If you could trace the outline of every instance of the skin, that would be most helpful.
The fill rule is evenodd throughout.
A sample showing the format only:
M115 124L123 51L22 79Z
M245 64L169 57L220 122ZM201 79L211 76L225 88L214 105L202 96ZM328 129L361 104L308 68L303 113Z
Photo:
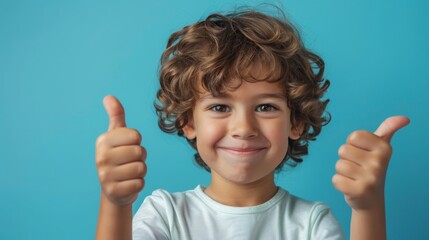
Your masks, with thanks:
M270 199L276 193L277 188L274 182L274 170L283 160L288 148L288 138L299 139L299 131L292 127L290 120L290 111L287 105L285 95L278 83L259 82L255 83L244 82L237 90L215 98L210 93L204 93L201 98L197 101L193 110L192 122L183 129L187 138L192 139L196 138L197 147L200 154L211 170L211 182L205 191L210 197L221 203L232 206L252 206L260 204Z
M141 135L137 130L126 127L125 118L125 113L121 103L114 96L106 96L103 101L107 113L109 117L109 124L108 131L99 136L96 141L96 165L99 179L102 190L101 194L99 215L96 233L96 239L103 239L107 240L114 239L132 239L132 204L137 198L144 185L144 177L146 173L146 167L145 163L146 155L146 150L140 146L141 140Z
M352 210L350 239L386 239L385 203L384 194L385 179L388 166L392 153L392 149L390 142L395 132L401 128L409 124L410 120L406 117L402 116L395 116L386 119L378 128L374 133L366 131L356 131L350 134L347 139L345 144L340 147L338 151L339 159L336 164L336 173L332 179L334 186L343 193L346 201Z
M220 203L233 206L252 206L260 204L271 198L277 190L274 181L274 171L286 152L288 139L298 139L301 128L291 126L290 119L290 112L285 103L278 85L264 82L245 83L235 91L219 98L202 94L194 109L192 119L183 130L189 139L197 138L197 146L202 157L212 170L212 180L205 193ZM384 185L387 168L392 152L390 141L395 132L409 123L409 119L401 116L387 118L374 133L363 131L354 131L347 139L345 144L339 148L339 159L336 165L336 173L332 180L335 187L343 193L352 210L351 229L350 239L357 240L386 239L384 196ZM144 186L144 179L147 169L145 164L146 150L140 146L141 136L137 130L126 127L124 110L120 102L113 96L106 96L103 101L110 121L108 131L97 138L96 145L96 164L101 187L100 209L96 234L96 239L131 239L132 219L132 204ZM268 97L266 93L276 93Z

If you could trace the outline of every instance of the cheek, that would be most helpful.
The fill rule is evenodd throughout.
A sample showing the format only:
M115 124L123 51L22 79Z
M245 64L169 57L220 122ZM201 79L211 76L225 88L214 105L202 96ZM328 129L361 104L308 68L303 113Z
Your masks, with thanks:
M196 136L197 138L197 145L199 150L201 150L208 147L212 147L217 142L224 136L223 128L220 125L213 122L207 121L202 121L202 123L197 126Z
M287 152L289 131L288 127L284 122L278 123L274 122L270 124L266 124L263 131L266 138L270 141L273 146L278 146L276 147L283 150L281 151L285 153Z

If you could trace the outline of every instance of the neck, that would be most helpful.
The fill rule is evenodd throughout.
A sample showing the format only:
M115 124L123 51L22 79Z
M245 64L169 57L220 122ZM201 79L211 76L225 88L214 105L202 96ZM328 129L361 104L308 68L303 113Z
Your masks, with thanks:
M218 177L212 173L212 179L210 185L206 188L205 193L210 197L216 201L224 205L242 207L259 205L271 199L275 195L277 191L277 187L274 182L274 173L271 175L259 180L255 182L243 184L231 182L225 179Z

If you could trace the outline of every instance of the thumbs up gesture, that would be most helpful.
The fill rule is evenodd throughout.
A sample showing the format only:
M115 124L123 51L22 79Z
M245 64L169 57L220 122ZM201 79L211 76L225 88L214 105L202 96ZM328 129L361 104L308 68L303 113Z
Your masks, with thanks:
M107 198L111 202L116 205L122 206L131 204L137 199L139 191L144 187L144 177L146 173L146 166L145 162L146 156L146 150L140 146L141 140L141 135L137 130L128 128L126 126L124 109L120 102L113 96L106 96L103 100L104 106L109 117L109 124L108 131L100 135L96 141L96 164L99 180L102 188L102 192Z
M392 153L392 149L390 141L396 131L405 126L409 123L409 119L402 116L394 116L386 119L374 133L363 131L356 131L350 134L347 139L345 144L340 147L338 151L339 159L336 164L336 173L332 179L334 186L345 195L345 199L350 207L355 210L364 210L378 207L380 202L384 202L384 192L385 178L388 166Z

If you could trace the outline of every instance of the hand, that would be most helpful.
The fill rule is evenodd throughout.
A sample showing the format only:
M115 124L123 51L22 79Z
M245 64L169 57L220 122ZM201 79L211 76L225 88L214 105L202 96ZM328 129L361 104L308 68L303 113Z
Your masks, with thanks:
M126 128L124 109L119 101L114 96L106 96L103 100L104 106L109 117L109 127L107 132L100 135L96 141L96 165L99 179L102 189L103 194L114 204L122 206L131 204L137 199L139 191L143 190L144 184L144 177L146 173L146 166L145 162L146 156L146 150L140 146L141 140L141 134L135 129Z
M374 134L366 131L355 131L348 136L346 143L339 148L338 153L340 158L336 164L336 173L332 179L335 188L344 193L346 201L351 208L355 210L364 210L378 207L380 203L384 203L384 188L387 169L392 153L392 149L390 141L394 133L401 128L407 125L411 121L407 118L402 116L394 116L386 119L379 127Z

